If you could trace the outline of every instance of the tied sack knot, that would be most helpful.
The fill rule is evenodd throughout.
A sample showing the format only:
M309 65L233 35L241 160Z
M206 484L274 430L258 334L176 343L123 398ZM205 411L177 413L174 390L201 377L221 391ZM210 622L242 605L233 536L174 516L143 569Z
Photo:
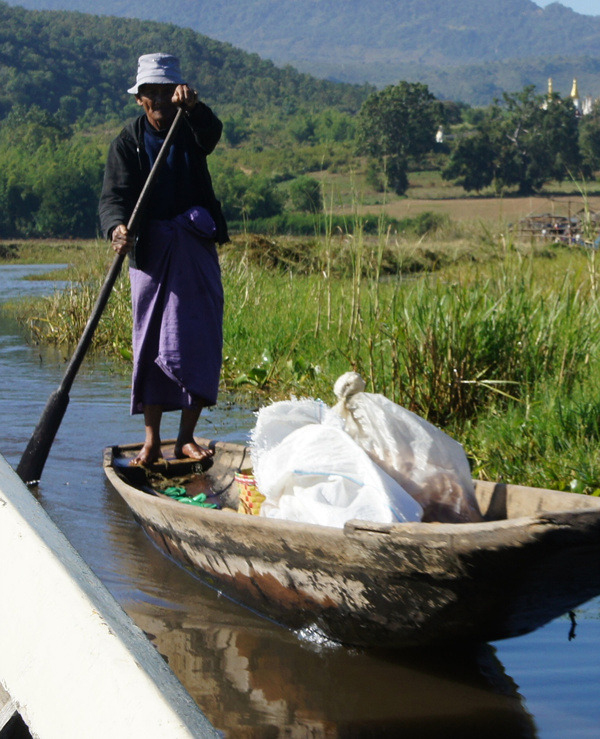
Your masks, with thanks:
M334 394L338 400L343 401L356 394L365 390L366 384L362 377L357 372L347 372L338 378L334 385Z

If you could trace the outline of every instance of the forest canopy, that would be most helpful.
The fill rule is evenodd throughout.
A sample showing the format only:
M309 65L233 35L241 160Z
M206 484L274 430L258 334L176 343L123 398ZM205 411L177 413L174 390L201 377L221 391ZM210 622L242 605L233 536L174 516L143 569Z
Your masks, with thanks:
M45 11L29 11L0 2L0 118L5 117L14 104L33 105L52 113L58 113L69 123L83 118L88 124L137 114L135 103L126 91L134 80L138 56L153 50L173 53L180 57L183 69L190 82L210 105L235 105L253 112L274 105L283 106L292 111L302 106L317 110L332 106L355 113L372 87L333 83L300 73L290 67L282 69L254 54L250 54L187 29L170 24L89 15L75 12Z
M232 160L216 155L210 168L226 202L225 209L230 218L269 217L281 214L287 194L278 190L277 181L295 178L325 160L326 149L353 138L353 116L374 88L319 80L288 67L283 70L266 60L172 24L94 16L76 12L30 11L0 2L0 237L73 236L93 237L97 232L96 210L107 146L125 120L141 114L133 96L127 93L135 78L138 56L152 50L168 51L180 57L183 72L204 101L213 107L225 125L220 155L225 147L233 151ZM277 156L244 174L234 153L241 146L258 157L264 149L277 150ZM292 158L284 154L295 146L302 151Z

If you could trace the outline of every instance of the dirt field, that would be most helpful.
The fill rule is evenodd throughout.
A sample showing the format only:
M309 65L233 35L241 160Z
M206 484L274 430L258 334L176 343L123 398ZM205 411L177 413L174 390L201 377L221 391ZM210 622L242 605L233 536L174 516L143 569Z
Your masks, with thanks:
M514 223L520 219L530 215L550 214L560 216L572 216L582 211L584 207L583 199L578 195L550 197L536 196L520 198L483 198L431 199L404 199L393 202L385 206L385 211L392 217L401 218L414 216L423 211L446 213L454 220L478 220L508 224ZM600 196L588 197L588 206L591 212L600 213ZM379 213L382 206L365 206L366 211Z

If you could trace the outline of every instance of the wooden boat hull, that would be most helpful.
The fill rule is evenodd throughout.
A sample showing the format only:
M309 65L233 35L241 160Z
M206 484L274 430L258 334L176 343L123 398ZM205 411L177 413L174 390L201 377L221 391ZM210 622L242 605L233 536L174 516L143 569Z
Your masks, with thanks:
M477 483L476 494L486 517L496 519L474 524L409 523L384 525L361 521L349 522L343 530L185 505L135 487L143 484L144 470L126 465L136 446L107 449L104 464L108 478L158 547L196 575L234 600L292 629L308 629L344 644L397 648L461 642L487 642L530 632L600 593L600 499L585 496L518 486ZM247 450L242 446L216 442L215 466L204 475L212 487L234 502L233 474L248 464ZM169 463L167 474L176 475L195 466L187 461Z

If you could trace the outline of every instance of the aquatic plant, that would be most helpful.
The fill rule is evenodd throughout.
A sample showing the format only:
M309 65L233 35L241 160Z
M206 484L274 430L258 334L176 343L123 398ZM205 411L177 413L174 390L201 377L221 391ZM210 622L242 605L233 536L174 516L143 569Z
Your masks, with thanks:
M336 377L351 368L363 374L371 392L379 392L437 424L463 442L472 459L474 472L481 477L592 492L600 488L600 463L596 409L600 407L600 397L594 378L598 370L600 319L595 272L584 249L516 244L509 234L487 235L485 241L497 243L495 252L476 240L470 252L440 237L401 239L383 224L375 238L364 233L359 213L354 213L347 232L329 229L306 248L311 254L302 256L299 242L269 240L261 257L255 236L241 237L221 255L226 302L222 388L257 402L303 394L333 402L332 387ZM60 343L66 349L78 340L112 257L108 246L96 244L94 255L79 265L77 277L66 291L17 309L35 341ZM121 275L95 336L94 349L129 361L131 324L128 279ZM414 254L432 252L429 271L414 272ZM397 267L393 275L387 271L390 255Z

